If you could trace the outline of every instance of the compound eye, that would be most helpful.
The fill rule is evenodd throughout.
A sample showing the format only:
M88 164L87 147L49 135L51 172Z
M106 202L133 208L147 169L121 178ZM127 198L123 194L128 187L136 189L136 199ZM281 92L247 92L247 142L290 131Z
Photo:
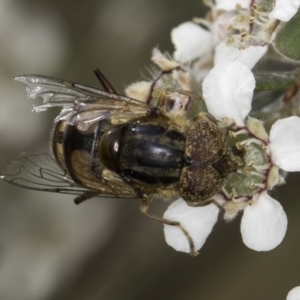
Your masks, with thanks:
M196 164L183 168L181 173L179 187L180 193L182 197L185 201L190 202L197 203L208 199L212 197L215 193L219 191L223 183L223 179L218 172L213 166L209 165L204 165Z
M193 160L200 162L203 164L212 164L218 161L227 151L226 142L224 135L221 131L216 123L205 113L202 113L197 116L195 120L190 127L187 134L185 149L185 154Z

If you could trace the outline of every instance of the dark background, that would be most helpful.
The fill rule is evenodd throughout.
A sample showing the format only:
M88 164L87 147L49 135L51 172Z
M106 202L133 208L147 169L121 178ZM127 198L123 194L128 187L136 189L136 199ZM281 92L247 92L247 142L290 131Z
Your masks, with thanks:
M288 216L289 224L287 234L282 244L273 251L262 253L249 250L242 242L239 230L240 218L227 225L221 217L197 258L174 251L164 241L162 226L139 214L139 201L114 199L92 199L78 206L74 205L70 196L24 190L0 181L0 299L50 300L65 299L174 299L178 300L195 299L223 300L284 299L289 290L300 283L300 226L299 175L292 174L288 178L288 184L277 189L276 193ZM140 80L150 65L151 49L157 45L162 51L174 51L169 36L172 28L195 16L204 16L204 9L200 1L148 0L73 1L49 0L1 0L0 5L0 137L0 168L4 167L24 151L34 154L48 152L49 134L53 120L58 111L54 109L38 114L31 112L33 101L27 99L24 86L11 82L13 76L24 74L42 74L95 86L99 85L92 71L99 66L120 92L131 83ZM157 202L152 205L153 212L162 215L167 203Z

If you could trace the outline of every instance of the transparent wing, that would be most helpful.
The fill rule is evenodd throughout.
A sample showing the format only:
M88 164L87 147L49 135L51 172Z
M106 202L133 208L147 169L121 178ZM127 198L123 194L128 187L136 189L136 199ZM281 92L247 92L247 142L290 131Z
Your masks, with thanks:
M33 99L40 96L43 98L43 104L33 107L36 112L47 110L49 107L60 106L66 109L68 108L73 109L76 103L84 102L90 100L108 99L117 100L117 102L122 102L124 101L136 106L144 107L144 109L148 109L149 105L134 99L97 89L79 84L41 75L22 75L14 78L15 81L23 83L27 85L27 89L28 97Z
M95 182L95 188L97 185L97 190L87 188L77 183L68 175L67 171L62 170L57 164L54 158L50 155L46 153L37 155L29 155L25 153L22 153L17 161L13 161L6 169L1 171L1 179L20 187L36 190L61 193L75 195L81 195L85 193L95 196L104 197L138 198L136 194L132 189L126 188L125 183L116 181L114 182L114 177L107 178L101 182ZM121 189L122 185L124 185L125 189Z
M59 167L53 157L46 153L34 156L23 153L20 156L18 161L14 161L9 164L6 169L1 171L1 178L10 183L22 187L37 190L53 192L60 192L70 194L79 194L86 191L87 189L76 184L66 172Z
M47 110L50 107L59 106L63 108L60 114L55 121L66 119L72 119L82 129L97 121L106 118L112 118L113 123L125 122L135 117L148 114L154 109L164 115L164 112L158 108L131 98L126 97L75 83L49 77L37 75L24 75L13 78L15 81L23 83L27 85L27 91L28 97L33 99L39 96L43 98L43 105L34 106L34 111L39 112ZM70 118L70 114L80 113L77 118Z

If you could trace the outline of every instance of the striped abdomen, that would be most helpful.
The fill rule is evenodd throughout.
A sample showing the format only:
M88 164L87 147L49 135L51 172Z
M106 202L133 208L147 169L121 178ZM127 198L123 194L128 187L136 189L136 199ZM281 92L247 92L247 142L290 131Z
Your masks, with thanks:
M119 174L126 181L139 186L154 186L164 188L171 186L178 183L181 171L184 164L184 154L185 138L183 134L177 130L174 126L165 120L146 118L113 127L103 134L99 144L99 153L100 159L105 166Z

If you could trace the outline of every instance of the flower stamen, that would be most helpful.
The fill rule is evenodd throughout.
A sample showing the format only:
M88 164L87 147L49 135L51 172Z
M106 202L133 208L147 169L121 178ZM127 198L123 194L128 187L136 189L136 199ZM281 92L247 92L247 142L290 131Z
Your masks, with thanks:
M256 165L252 164L252 166L255 170L260 171L264 171L270 168L271 165L272 164L268 163L264 165Z
M222 191L227 199L230 199L231 197L227 190L226 191L225 187L222 187Z
M248 197L244 196L243 197L235 198L230 199L235 203L239 203L244 202L248 200Z
M247 129L242 129L240 130L232 133L235 135L232 137L236 137L238 135L244 134L248 134L249 133Z
M244 145L249 146L250 143L253 143L263 147L264 145L265 144L261 141L255 138L250 138L246 140L241 142L239 142L243 145L246 144Z
M256 183L253 185L262 189L266 188L265 187L265 184Z

